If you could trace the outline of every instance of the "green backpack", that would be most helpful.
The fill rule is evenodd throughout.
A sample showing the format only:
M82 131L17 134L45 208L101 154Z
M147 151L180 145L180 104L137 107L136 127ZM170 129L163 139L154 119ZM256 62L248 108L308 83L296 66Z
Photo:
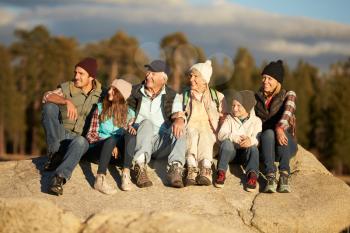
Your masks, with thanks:
M216 103L217 110L219 113L220 111L219 112L220 103L220 102L218 98L217 91L216 89L209 87L211 88L209 88L212 100ZM190 89L186 89L185 91L184 89L183 96L183 109L185 110L189 101L190 95Z

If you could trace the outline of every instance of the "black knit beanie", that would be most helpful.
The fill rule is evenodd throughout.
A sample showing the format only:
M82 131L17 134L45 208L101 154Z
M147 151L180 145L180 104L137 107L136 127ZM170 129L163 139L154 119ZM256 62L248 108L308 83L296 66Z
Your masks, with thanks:
M270 62L263 70L261 74L262 75L264 75L265 74L270 76L277 80L278 82L282 84L283 83L284 73L283 62L280 60L279 60L275 62L274 61Z

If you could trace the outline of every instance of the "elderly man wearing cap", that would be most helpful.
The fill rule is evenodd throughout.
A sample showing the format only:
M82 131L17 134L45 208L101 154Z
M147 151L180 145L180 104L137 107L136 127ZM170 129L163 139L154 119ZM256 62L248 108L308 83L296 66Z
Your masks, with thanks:
M168 157L168 178L171 186L180 188L183 187L182 175L185 158L186 141L184 133L185 121L185 117L182 111L182 104L179 95L173 90L166 85L169 72L168 66L162 60L156 60L145 66L147 70L144 81L140 84L133 86L132 92L128 100L129 105L135 112L136 119L134 124L137 129L137 135L135 136L128 134L125 139L126 141L126 157L132 157L136 183L137 187L148 187L152 185L152 181L148 178L146 167L152 158Z
M102 91L101 84L96 80L97 64L96 60L92 58L86 58L75 65L75 75L73 80L60 84L56 90L46 92L43 98L42 123L45 133L49 160L45 165L45 170L55 170L53 179L50 187L50 191L58 195L63 194L63 184L69 180L74 169L83 155L88 149L89 145L87 141L82 135L85 135L89 127L90 121L86 119L92 114L94 105L99 101Z
M199 185L210 185L212 182L212 173L211 168L213 157L213 147L217 140L217 132L223 119L227 112L226 102L223 94L208 86L212 73L211 61L208 60L204 63L198 63L194 65L189 69L188 76L190 80L190 90L186 90L183 94L183 108L186 114L188 123L186 132L187 136L187 148L186 152L187 168L186 186L198 184Z

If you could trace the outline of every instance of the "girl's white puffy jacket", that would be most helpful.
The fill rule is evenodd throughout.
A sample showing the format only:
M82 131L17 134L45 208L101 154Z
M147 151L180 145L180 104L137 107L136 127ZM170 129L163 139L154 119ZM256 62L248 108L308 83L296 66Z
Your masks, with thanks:
M247 120L243 123L237 117L233 117L231 114L227 116L224 122L219 131L218 136L219 141L224 141L225 139L229 139L237 145L238 141L239 143L240 136L244 135L249 137L251 141L251 144L254 145L258 146L261 130L262 132L262 122L260 118L255 115L255 113L254 108L253 108L250 113L249 119Z

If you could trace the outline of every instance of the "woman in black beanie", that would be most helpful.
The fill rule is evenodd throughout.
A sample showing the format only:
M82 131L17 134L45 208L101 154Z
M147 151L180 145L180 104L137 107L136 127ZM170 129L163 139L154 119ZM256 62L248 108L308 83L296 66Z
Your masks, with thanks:
M276 192L289 193L290 191L290 187L288 181L290 174L289 162L291 157L294 156L297 150L297 145L295 135L295 121L296 95L294 91L286 91L282 86L284 74L284 68L281 60L274 62L270 62L264 69L262 73L262 86L255 96L257 101L255 108L256 115L263 121L260 146L260 155L264 161L265 169L265 174L267 178L267 184L265 188L265 192L272 193ZM275 161L279 163L279 180L277 185Z

